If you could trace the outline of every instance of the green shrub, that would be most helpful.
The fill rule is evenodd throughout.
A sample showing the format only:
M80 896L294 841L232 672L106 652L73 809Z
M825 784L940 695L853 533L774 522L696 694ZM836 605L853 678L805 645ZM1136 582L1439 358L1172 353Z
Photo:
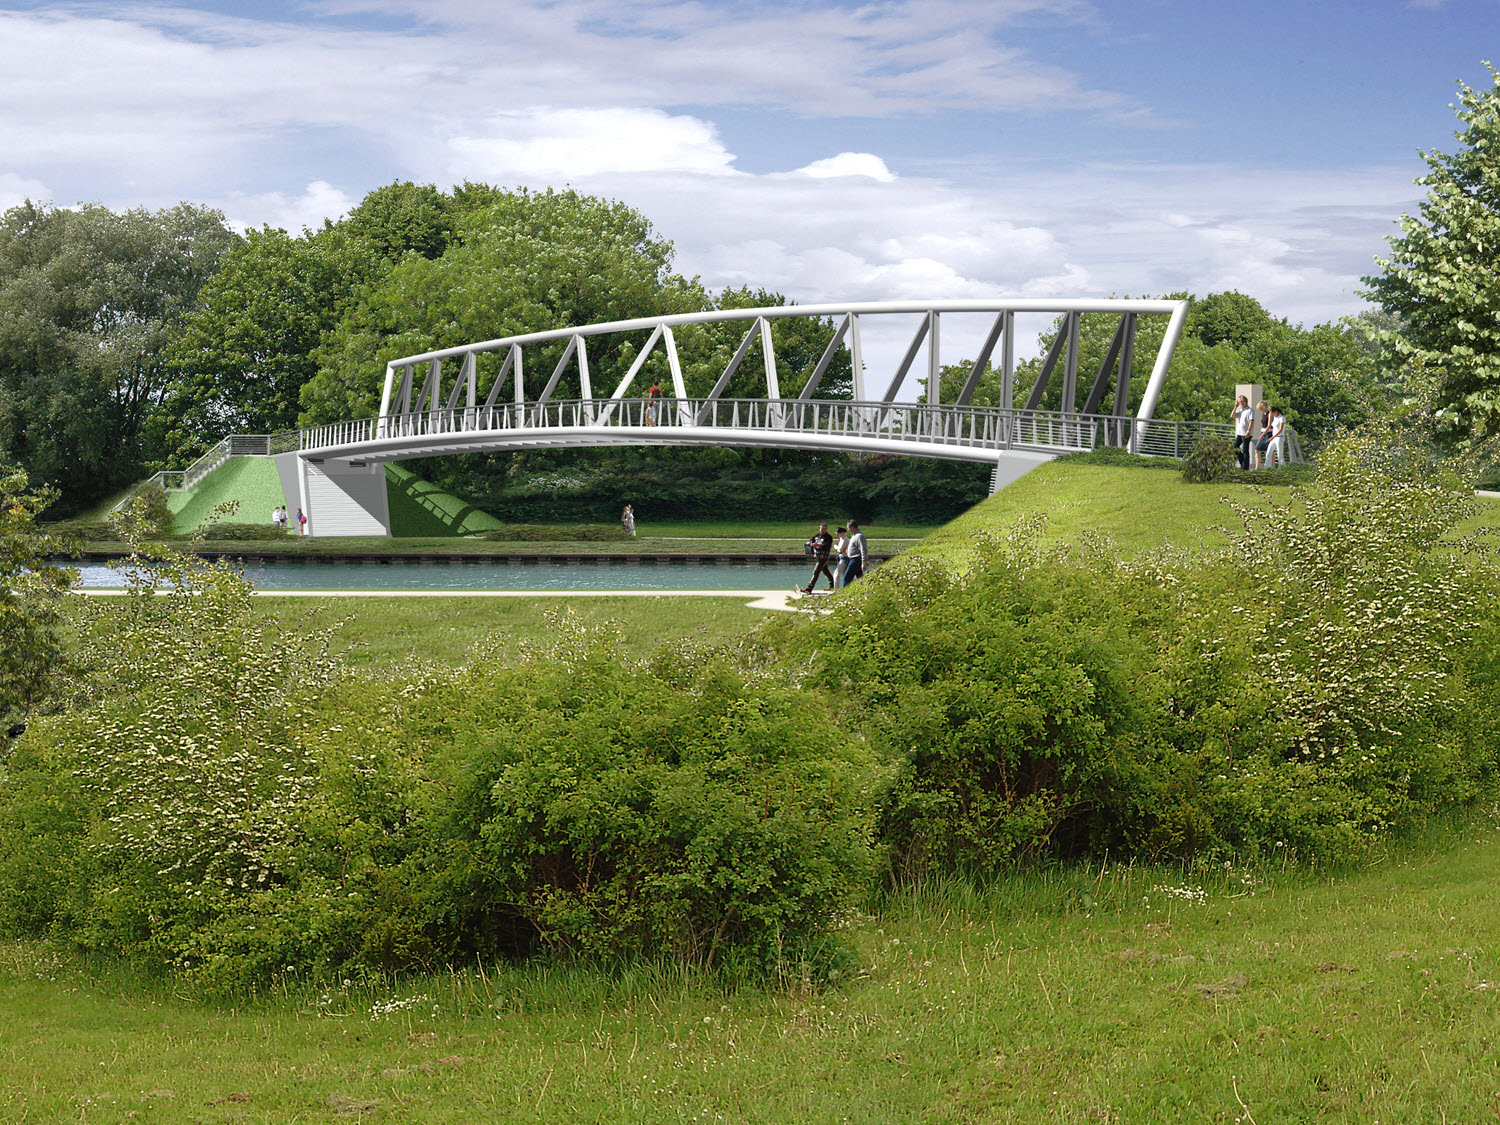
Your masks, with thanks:
M115 526L105 519L71 519L50 525L47 530L53 534L66 537L79 543L115 541L117 534Z
M848 592L811 623L773 623L764 633L771 660L804 669L808 682L841 696L860 729L900 770L880 822L897 877L957 868L989 872L1027 858L1107 854L1162 858L1236 853L1293 854L1310 863L1356 859L1379 841L1474 800L1493 784L1500 761L1500 585L1485 547L1450 538L1472 503L1458 475L1398 451L1396 434L1346 438L1324 450L1316 480L1292 504L1237 505L1246 527L1230 554L1202 559L1170 557L1121 562L1107 543L1042 550L1036 528L983 546L963 578L920 556L895 560Z
M622 526L597 524L509 524L483 534L482 538L492 541L550 541L583 542L621 540L631 538Z
M1127 449L1119 447L1098 447L1088 451L1064 454L1057 457L1055 461L1063 463L1135 468L1181 470L1182 460L1174 457L1158 456L1144 456L1132 453Z
M442 967L459 957L547 954L601 961L659 957L765 975L827 976L837 968L836 919L867 886L873 865L872 826L882 774L862 742L841 738L826 706L775 675L745 671L727 658L681 647L643 666L621 659L608 638L559 620L556 648L522 654L507 668L488 656L461 672L412 672L377 682L337 677L319 639L258 627L249 612L251 589L225 565L169 555L135 577L125 599L91 600L80 606L80 678L66 712L33 723L18 744L0 800L0 934L50 934L230 993L254 990L287 973L314 977Z
M162 486L148 481L134 489L124 509L110 513L107 520L116 533L108 538L123 540L127 537L123 530L128 516L146 537L157 539L171 537L174 517Z
M230 523L214 522L204 528L204 534L207 539L214 541L278 541L291 536L296 536L294 532L280 529L268 523Z
M1203 436L1182 463L1182 477L1190 484L1210 483L1224 479L1238 470L1238 463L1233 447L1214 436Z

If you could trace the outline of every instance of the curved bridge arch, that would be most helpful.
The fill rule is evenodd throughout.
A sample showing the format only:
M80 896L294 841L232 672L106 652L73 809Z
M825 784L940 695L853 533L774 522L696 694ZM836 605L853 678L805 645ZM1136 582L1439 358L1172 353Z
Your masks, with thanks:
M380 466L386 461L472 452L623 445L707 445L882 453L984 462L995 465L995 487L1062 452L1112 444L1138 453L1179 452L1203 427L1153 421L1152 417L1186 316L1188 301L1100 299L891 302L768 307L658 316L513 336L410 355L387 364L378 416L308 428L282 470L296 469L296 489L314 534L389 534ZM999 369L1001 402L1014 402L1016 314L1062 314L1064 321L1021 408L975 408L970 401L986 369ZM744 323L744 337L705 395L690 396L674 328ZM792 318L832 319L834 330L795 397L783 397L772 323ZM990 313L990 328L953 403L942 402L941 318L958 313ZM920 315L915 334L892 370L880 376L866 370L862 333L868 317ZM591 343L644 332L650 334L610 394L597 396L590 361ZM1138 320L1141 315L1167 316L1168 323L1136 416L1126 416ZM1103 362L1096 372L1079 372L1079 330L1085 313L1111 314L1120 318ZM761 398L722 397L755 350L767 393ZM852 399L816 396L836 358L848 351ZM639 381L648 359L660 349L670 384L657 399L642 394ZM527 357L547 345L562 351L545 380L527 381ZM1055 378L1060 379L1062 410L1042 410L1039 403ZM481 398L480 359L492 354L500 365ZM904 403L896 398L915 372L925 401ZM559 400L553 395L568 373L580 396ZM1097 411L1113 391L1112 413ZM1090 380L1081 405L1079 374Z

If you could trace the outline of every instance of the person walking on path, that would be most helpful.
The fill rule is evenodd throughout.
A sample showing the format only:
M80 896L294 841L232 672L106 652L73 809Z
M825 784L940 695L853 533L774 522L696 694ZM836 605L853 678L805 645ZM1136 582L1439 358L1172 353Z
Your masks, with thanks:
M299 536L305 536L307 533L307 527L308 519L301 508L299 507L296 514L296 518Z
M622 512L621 522L623 530L631 537L636 537L636 530L635 519L632 505L626 504Z
M843 579L848 563L848 533L845 527L841 526L836 529L837 533L834 549L837 559L836 567L834 573L834 586L839 589L843 584Z
M1285 429L1286 425L1285 415L1279 407L1271 407L1270 438L1265 462L1267 468L1284 467L1287 462Z
M849 540L847 549L849 557L842 585L847 586L862 576L866 566L868 553L867 543L864 535L856 521L851 520L848 525Z
M1265 455L1271 439L1269 406L1265 400L1261 400L1255 407L1255 411L1258 416L1260 435L1254 442L1254 468L1259 469L1265 467Z
M1247 396L1241 394L1236 400L1232 417L1235 427L1235 452L1241 471L1248 471L1250 462L1251 430L1256 415L1249 405Z
M820 575L828 577L830 593L836 588L835 576L829 567L830 556L835 542L825 522L819 525L817 533L807 541L813 552L816 564L814 573L804 588L800 591L804 594L810 594L816 586Z

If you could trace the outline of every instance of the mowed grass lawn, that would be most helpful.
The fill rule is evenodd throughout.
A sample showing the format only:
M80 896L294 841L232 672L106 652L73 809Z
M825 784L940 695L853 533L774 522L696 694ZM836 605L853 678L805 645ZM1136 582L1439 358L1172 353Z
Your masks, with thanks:
M616 631L623 654L641 656L662 644L684 639L718 641L741 635L764 617L767 611L747 607L748 597L600 597L548 598L543 591L536 597L380 597L333 598L261 596L255 600L255 608L273 627L299 630L334 629L332 648L350 668L375 668L413 659L451 666L468 662L480 645L505 653L526 644L546 644L557 635L558 619L565 614L591 625Z
M432 977L284 990L241 1007L203 1005L173 987L149 985L24 945L0 949L0 1120L13 1121L269 1122L363 1120L397 1122L1183 1122L1481 1122L1500 1112L1500 908L1495 891L1500 829L1493 814L1447 830L1372 869L1339 877L1234 869L1198 873L1108 866L1017 876L978 893L952 885L851 920L849 978L835 989L731 994L702 981L645 969L611 978L584 970L483 966Z

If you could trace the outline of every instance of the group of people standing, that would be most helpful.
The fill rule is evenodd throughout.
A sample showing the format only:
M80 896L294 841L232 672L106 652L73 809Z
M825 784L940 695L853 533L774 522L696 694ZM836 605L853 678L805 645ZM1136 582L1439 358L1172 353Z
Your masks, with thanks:
M1270 468L1287 463L1286 419L1283 411L1261 399L1253 409L1249 404L1247 395L1240 395L1236 400L1232 417L1235 427L1235 442L1236 456L1241 470Z
M307 518L301 508L297 509L295 517L289 517L286 506L280 505L273 509L271 520L275 529L285 532L294 518L298 535L306 534Z
M621 526L628 536L635 537L636 533L635 515L631 504L626 504L623 509L621 519Z
M851 520L846 528L837 527L837 538L829 532L827 523L820 524L817 532L807 542L813 553L816 565L814 573L801 593L812 594L820 576L827 577L829 591L846 586L860 577L865 571L868 559L868 547L866 539L857 522ZM836 566L830 568L836 558Z

